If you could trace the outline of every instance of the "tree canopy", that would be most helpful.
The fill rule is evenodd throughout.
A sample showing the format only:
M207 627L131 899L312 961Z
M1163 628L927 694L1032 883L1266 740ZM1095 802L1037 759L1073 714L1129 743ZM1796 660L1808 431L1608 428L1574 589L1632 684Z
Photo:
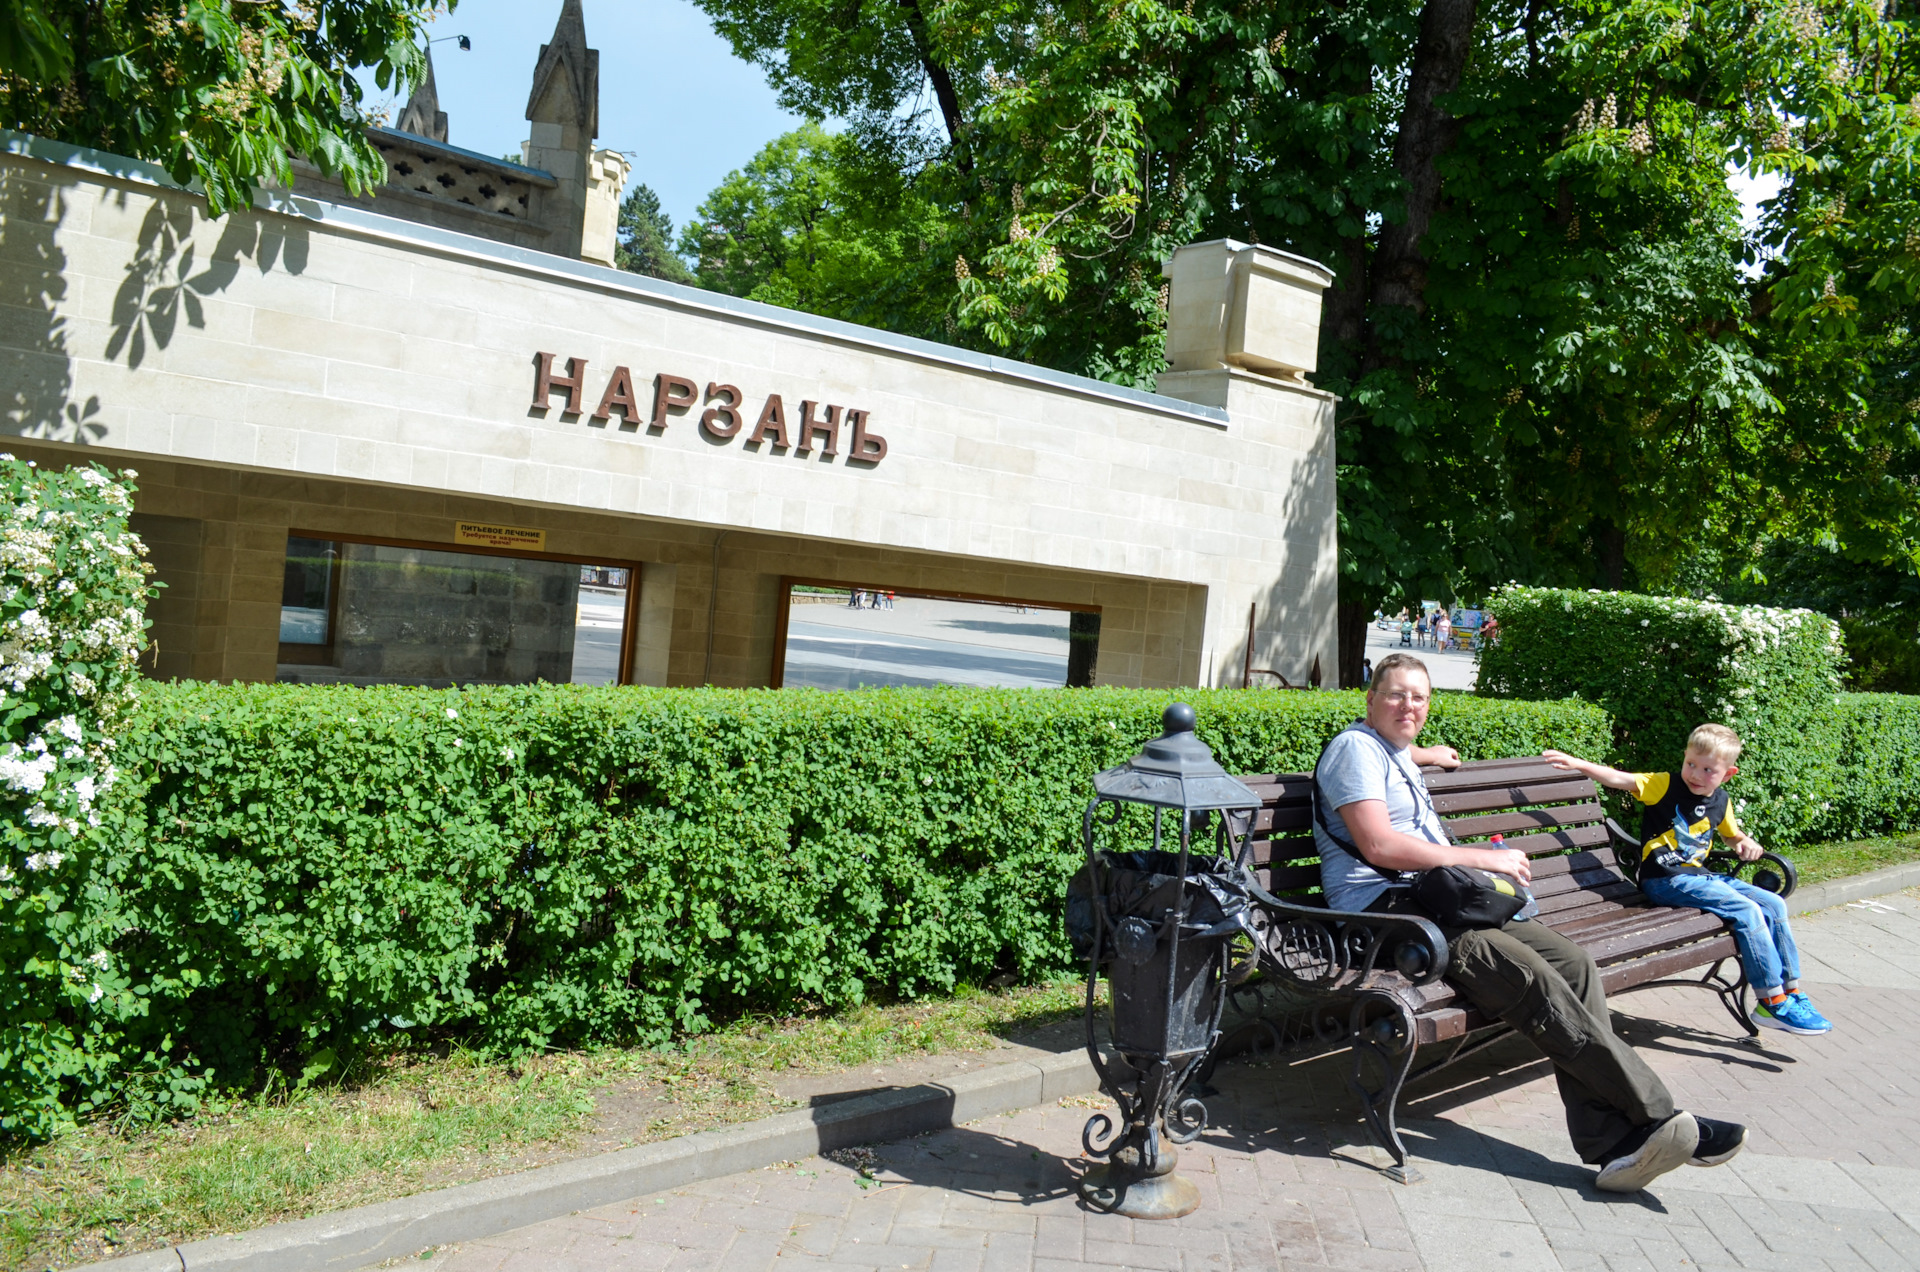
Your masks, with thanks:
M619 211L616 232L615 264L621 269L680 283L691 283L692 276L685 263L674 251L672 221L662 207L657 194L646 183L637 183L623 200Z
M0 118L8 127L162 164L178 182L199 182L215 215L248 203L261 182L292 183L291 155L301 155L357 193L386 180L385 162L364 134L369 122L353 70L371 67L378 88L405 94L424 72L422 33L430 20L458 0L311 0L265 3L248 0L0 0Z
M1920 260L1913 160L1920 129L1920 77L1905 17L1879 0L1406 0L1384 5L1111 0L1012 5L990 0L699 0L737 52L764 67L788 109L849 121L838 142L815 145L814 188L852 200L861 173L890 173L908 198L915 251L894 247L887 275L925 298L884 324L981 344L1065 369L1148 386L1162 365L1160 262L1182 243L1223 236L1278 246L1326 262L1338 275L1325 300L1318 384L1339 394L1343 678L1356 678L1362 617L1378 601L1476 592L1495 581L1660 586L1706 541L1738 554L1780 535L1825 539L1854 560L1913 561L1920 468L1910 334ZM1756 225L1744 224L1730 170L1783 182ZM836 312L836 291L796 288L781 302ZM737 278L716 270L701 281L734 290ZM702 259L729 256L709 239Z

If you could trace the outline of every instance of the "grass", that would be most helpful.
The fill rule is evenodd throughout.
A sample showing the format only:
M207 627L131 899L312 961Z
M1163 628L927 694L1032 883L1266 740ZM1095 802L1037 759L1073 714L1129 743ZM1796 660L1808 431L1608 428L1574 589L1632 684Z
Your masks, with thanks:
M1920 860L1920 834L1904 834L1885 838L1804 845L1784 852L1794 863L1801 886Z
M334 1086L300 1090L283 1087L225 1103L177 1125L123 1131L103 1122L0 1158L0 1269L33 1272L358 1205L522 1169L575 1154L681 1135L790 1108L772 1089L777 1074L829 1072L918 1055L973 1051L996 1046L1001 1035L1076 1014L1083 1004L1084 981L1065 981L997 992L966 990L948 999L779 1018L747 1018L672 1048L557 1053L514 1062L453 1049L437 1054L399 1052L368 1058ZM612 1142L595 1139L597 1104L615 1091L644 1090L657 1115Z

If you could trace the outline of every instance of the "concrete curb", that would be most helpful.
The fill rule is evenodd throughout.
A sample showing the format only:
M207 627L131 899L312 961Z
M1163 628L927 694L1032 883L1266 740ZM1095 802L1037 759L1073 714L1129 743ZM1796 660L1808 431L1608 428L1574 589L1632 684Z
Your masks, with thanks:
M1033 1061L1014 1061L949 1080L855 1098L747 1123L367 1206L86 1265L104 1272L343 1272L437 1245L482 1237L593 1207L847 1146L885 1142L1096 1090L1098 1079L1084 1050Z
M1889 894L1920 886L1920 862L1912 862L1859 875L1844 877L1796 889L1788 901L1790 913L1797 915L1835 907L1846 903Z

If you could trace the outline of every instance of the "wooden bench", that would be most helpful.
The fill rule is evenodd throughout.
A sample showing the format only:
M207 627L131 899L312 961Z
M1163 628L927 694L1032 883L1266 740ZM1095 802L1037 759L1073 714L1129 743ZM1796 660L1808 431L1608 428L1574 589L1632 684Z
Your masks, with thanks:
M1407 916L1332 914L1325 908L1311 827L1310 774L1241 777L1264 800L1250 831L1253 865L1269 900L1260 907L1262 981L1233 990L1238 1037L1228 1042L1260 1050L1351 1047L1350 1086L1360 1099L1371 1132L1396 1161L1389 1173L1406 1183L1416 1179L1396 1124L1397 1103L1404 1085L1457 1062L1506 1036L1511 1027L1481 1014L1444 980L1446 947L1434 925ZM1614 853L1617 835L1630 862L1638 844L1608 821L1594 782L1535 758L1471 762L1455 770L1426 769L1427 786L1450 834L1460 842L1481 841L1496 833L1532 858L1533 885L1543 921L1575 940L1595 958L1609 996L1657 986L1688 985L1713 992L1749 1037L1759 1034L1746 1012L1748 988L1731 934L1721 920L1696 909L1653 906L1622 871ZM1768 854L1775 871L1756 880L1791 891L1791 864ZM1416 1070L1414 1057L1429 1046L1445 1049ZM1715 868L1738 869L1730 853Z

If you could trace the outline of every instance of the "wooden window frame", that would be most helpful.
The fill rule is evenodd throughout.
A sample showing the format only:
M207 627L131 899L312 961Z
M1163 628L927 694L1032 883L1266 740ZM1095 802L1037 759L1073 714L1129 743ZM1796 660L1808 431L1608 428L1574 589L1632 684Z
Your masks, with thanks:
M627 569L629 577L616 685L632 684L643 563L631 560L586 554L525 550L444 542L426 541L296 528L289 528L286 537L447 553L457 555L488 556ZM290 648L333 650L335 611L339 597L338 572L345 555L340 553L335 565L336 574L329 601L329 643L325 646L280 646L283 651Z

